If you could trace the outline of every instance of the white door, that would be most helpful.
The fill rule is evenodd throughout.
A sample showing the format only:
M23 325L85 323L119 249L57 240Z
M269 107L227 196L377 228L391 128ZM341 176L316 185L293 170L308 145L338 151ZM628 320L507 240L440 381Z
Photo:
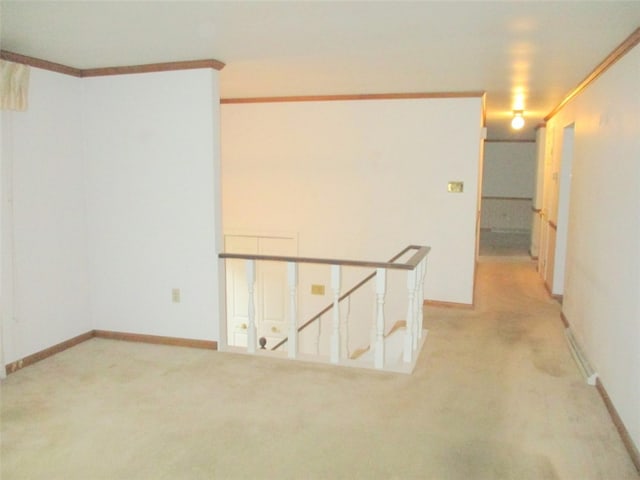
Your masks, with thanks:
M286 269L286 262L266 262L258 261L256 265L255 306L257 337L265 337L267 341L266 348L269 349L286 336L288 299ZM233 346L247 346L248 311L248 291L245 260L228 259L226 264L228 345ZM297 252L297 241L295 237L275 236L241 235L225 235L225 251L229 253L237 253L286 256L295 256Z

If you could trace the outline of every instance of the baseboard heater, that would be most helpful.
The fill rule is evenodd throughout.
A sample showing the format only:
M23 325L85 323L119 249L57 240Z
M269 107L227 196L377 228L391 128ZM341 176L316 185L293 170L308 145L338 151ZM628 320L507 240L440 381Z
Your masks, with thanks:
M587 384L595 386L598 375L593 369L587 359L579 345L571 329L572 328L565 328L565 336L571 353L580 371L586 380Z

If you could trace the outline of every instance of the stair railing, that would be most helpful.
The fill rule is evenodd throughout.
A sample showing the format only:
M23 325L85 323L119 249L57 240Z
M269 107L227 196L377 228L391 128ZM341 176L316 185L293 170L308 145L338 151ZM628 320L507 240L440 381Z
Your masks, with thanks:
M420 345L422 336L422 321L424 296L423 291L423 284L426 271L426 259L431 247L410 245L386 262L348 260L302 257L229 253L219 253L219 259L242 259L246 261L246 267L249 297L247 335L247 353L257 353L258 347L254 299L256 262L261 261L285 262L287 266L287 273L290 298L290 312L288 326L288 335L271 349L276 350L288 342L287 357L295 359L298 355L298 334L312 324L319 321L327 313L332 311L332 317L329 362L337 364L343 356L344 344L341 322L340 304L370 281L375 278L376 309L373 342L371 346L374 350L374 367L378 369L384 368L385 360L385 319L384 308L386 289L386 270L407 270L407 279L408 301L402 360L407 364L413 361ZM297 317L298 264L322 264L331 266L331 288L333 299L331 303L299 326ZM344 267L356 267L375 268L374 272L342 294L342 269ZM414 251L413 255L404 262L395 262L410 251ZM260 344L264 345L264 339L260 339Z

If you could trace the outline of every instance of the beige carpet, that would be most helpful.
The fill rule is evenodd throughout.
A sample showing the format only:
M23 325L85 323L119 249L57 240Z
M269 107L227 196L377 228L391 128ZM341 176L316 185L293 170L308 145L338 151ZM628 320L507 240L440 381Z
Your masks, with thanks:
M189 349L94 339L9 376L2 386L2 479L283 479L564 479L573 480L638 478L597 392L582 380L566 347L556 303L548 299L531 263L480 263L476 310L427 308L424 325L431 331L413 377Z

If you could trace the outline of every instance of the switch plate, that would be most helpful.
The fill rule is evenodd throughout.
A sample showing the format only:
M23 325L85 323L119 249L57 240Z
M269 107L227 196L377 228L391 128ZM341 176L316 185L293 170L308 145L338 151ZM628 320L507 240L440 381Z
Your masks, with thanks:
M180 303L181 299L181 292L179 288L173 288L171 292L172 302L175 303Z
M324 295L325 293L325 287L324 285L320 285L314 284L312 285L311 286L311 294L314 295Z
M464 183L465 182L459 181L449 181L447 189L449 193L463 193Z

